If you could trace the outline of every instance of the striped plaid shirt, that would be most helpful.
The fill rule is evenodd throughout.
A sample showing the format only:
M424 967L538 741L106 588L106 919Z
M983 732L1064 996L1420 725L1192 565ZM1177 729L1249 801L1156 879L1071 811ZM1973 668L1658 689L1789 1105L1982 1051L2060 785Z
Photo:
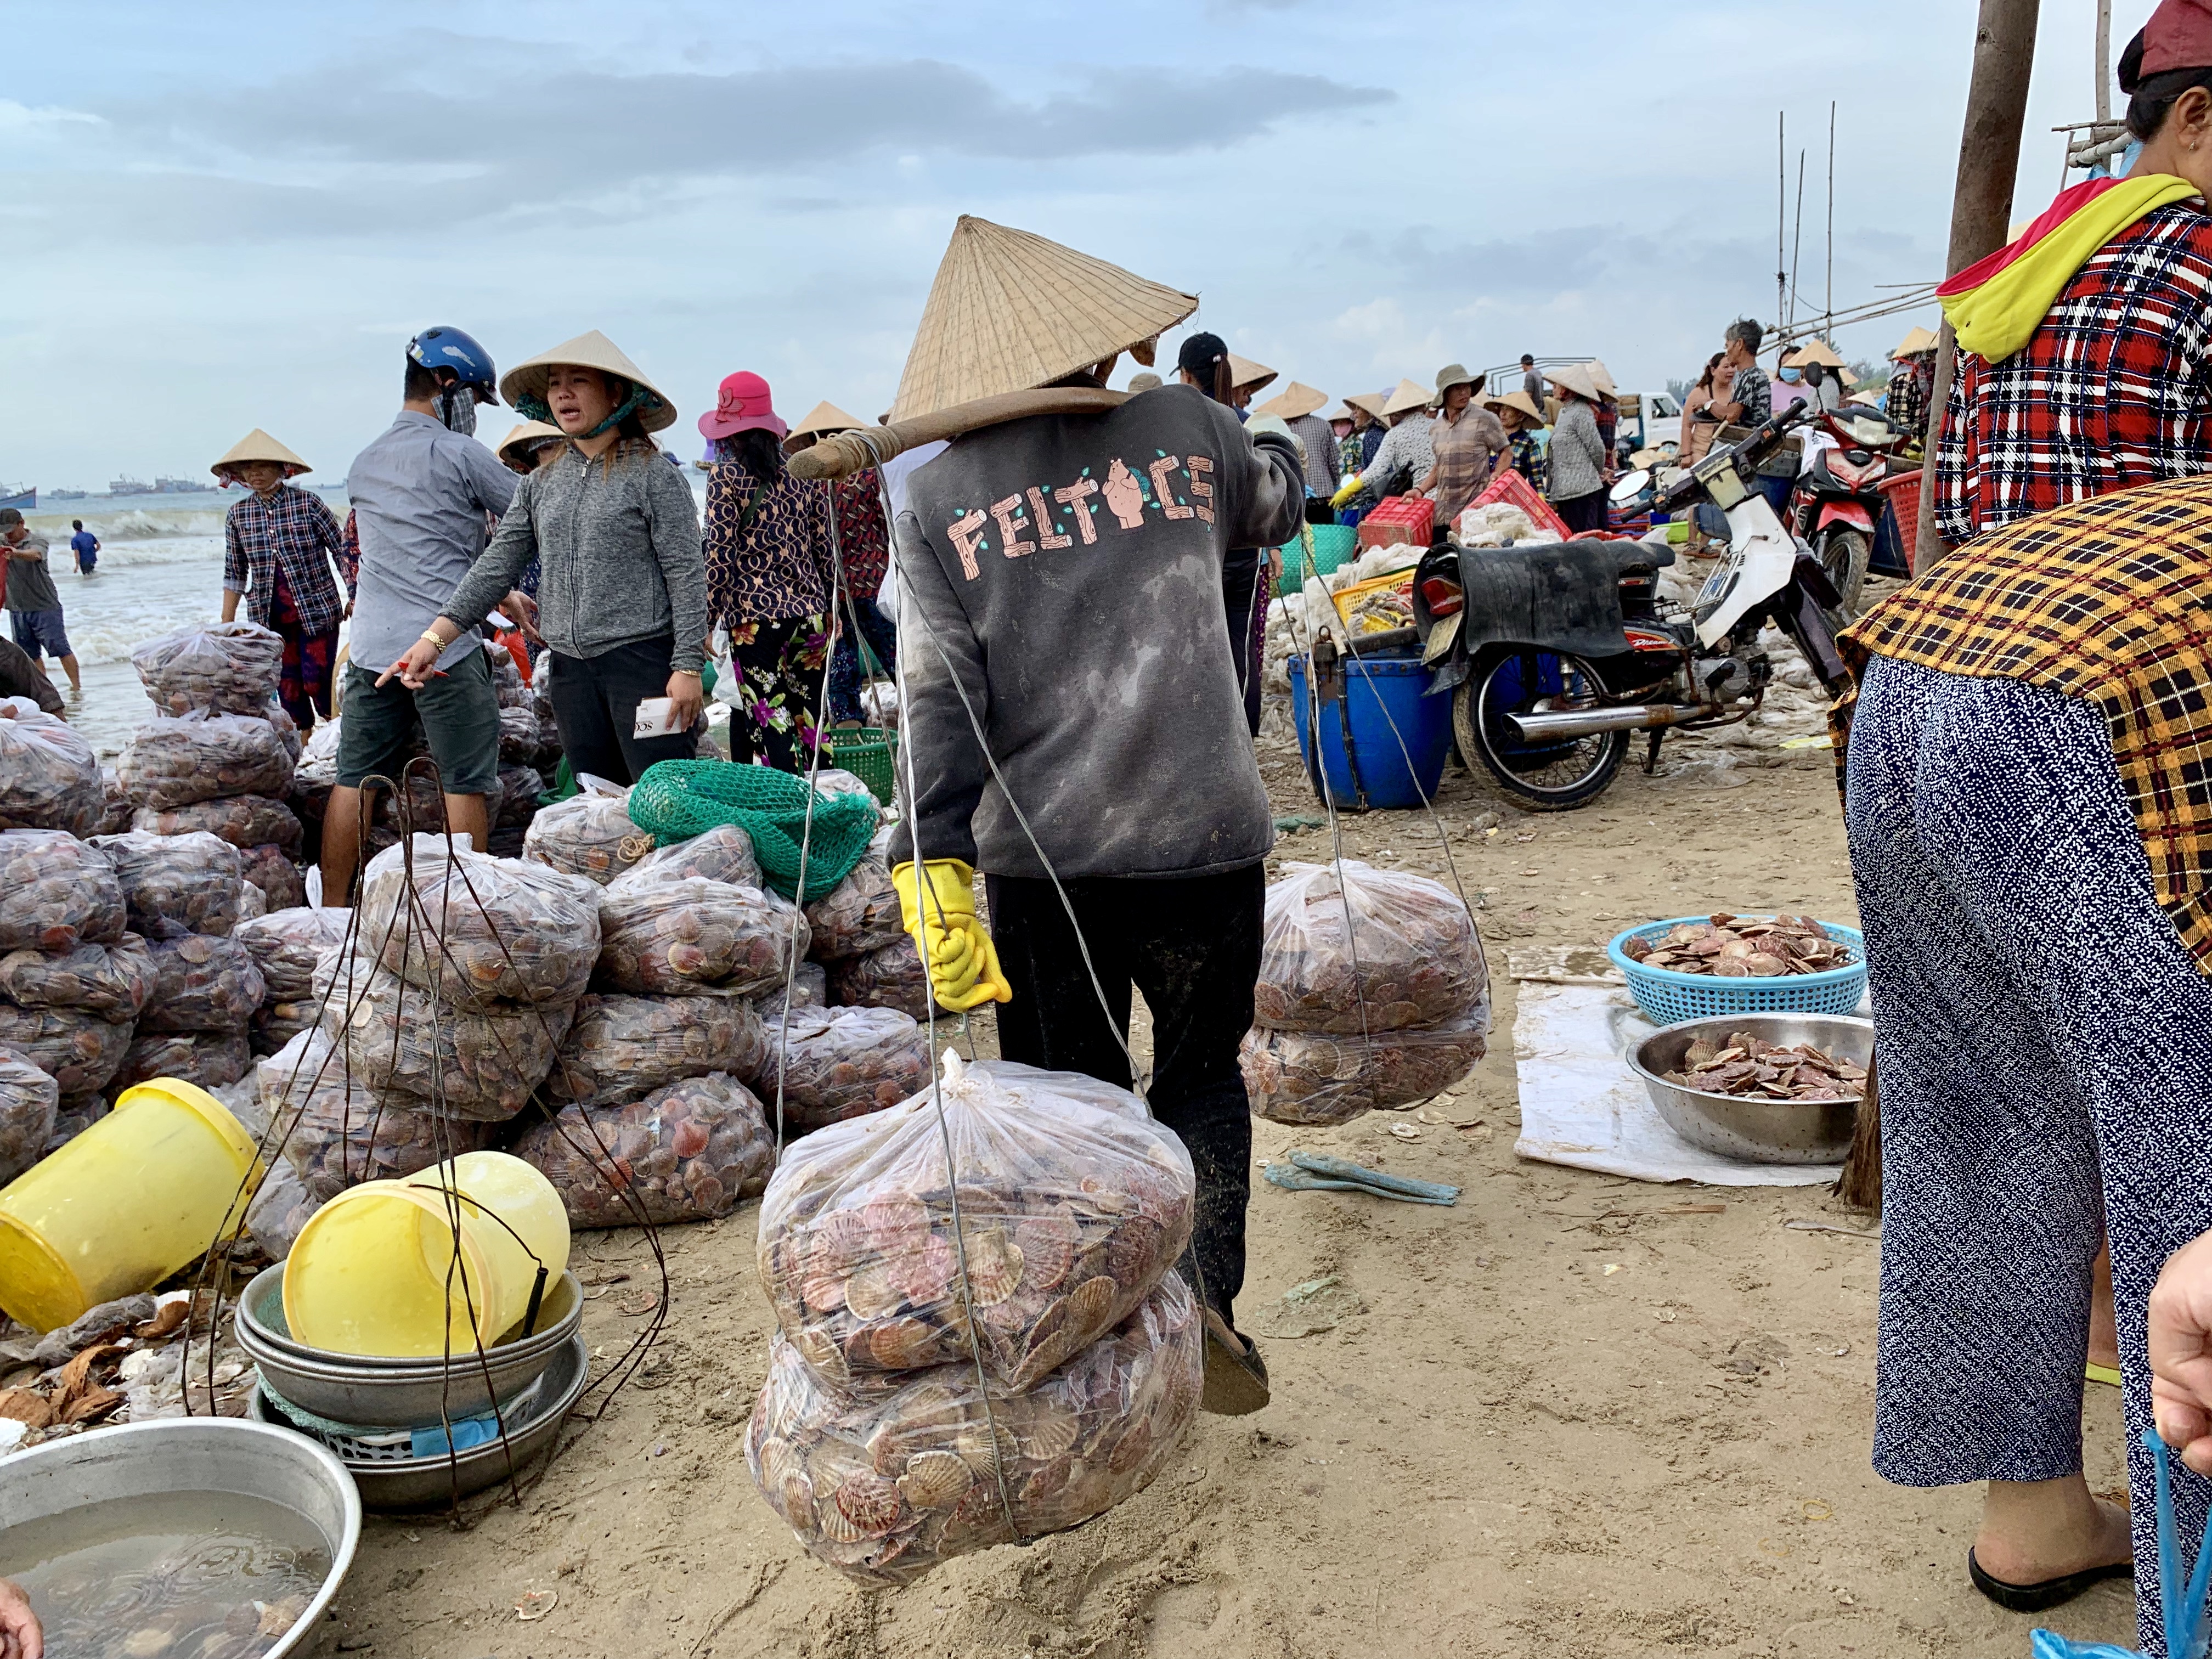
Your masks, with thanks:
M350 595L357 566L357 552L349 553L335 516L318 495L288 484L279 484L267 501L253 492L232 505L226 516L223 589L246 595L249 619L263 627L272 627L271 616L280 574L296 608L303 637L333 632L341 625L345 604L330 568L335 561Z
M1966 677L2014 678L2099 705L2109 721L2118 769L2130 799L2158 898L2202 969L2212 975L2212 477L2197 477L2106 494L2020 520L1976 541L1870 611L1839 642L1856 670L1875 654ZM1840 768L1856 692L1840 699L1831 718Z
M2194 200L2161 207L2119 234L2089 259L2065 288L2027 346L1997 364L1960 351L1938 456L1938 527L1945 541L1957 546L2020 518L2087 497L2212 470L2212 216Z

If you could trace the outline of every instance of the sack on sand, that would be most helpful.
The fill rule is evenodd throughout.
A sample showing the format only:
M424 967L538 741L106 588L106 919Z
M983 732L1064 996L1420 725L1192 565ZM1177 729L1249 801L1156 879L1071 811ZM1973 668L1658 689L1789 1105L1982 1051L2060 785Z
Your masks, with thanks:
M1487 968L1472 917L1457 897L1437 882L1345 860L1340 878L1334 866L1290 864L1267 892L1260 976L1255 991L1255 1023L1283 1030L1359 1034L1433 1025L1461 1016L1487 994Z
M599 896L601 951L592 985L600 990L635 994L676 994L714 988L750 996L782 983L795 930L799 955L805 953L809 928L794 906L763 890L707 879L665 878L639 883L627 877L619 890L611 884Z
M172 939L192 933L227 937L237 923L241 896L241 861L237 848L206 831L167 837L135 830L122 836L101 837L94 845L106 854L121 886L131 929L151 941Z
M191 934L174 939L153 942L149 947L156 973L156 988L138 1022L140 1034L187 1032L241 1032L266 995L264 982L251 952L235 939Z
M215 834L243 851L269 843L288 854L297 854L303 841L301 820L284 801L258 794L244 794L167 809L137 808L128 828L151 834L173 836L201 831Z
M524 860L585 878L603 885L626 872L653 849L653 836L640 830L628 817L623 797L583 793L539 809L525 836Z
M444 1118L402 1096L377 1093L354 1075L349 1082L346 1057L322 1031L302 1033L255 1067L256 1088L288 1161L307 1194L319 1203L366 1180L400 1178L487 1145L491 1126Z
M0 717L0 830L49 829L82 836L95 833L106 811L106 794L100 766L90 744L63 720L43 711L28 697L0 699L13 710L12 717Z
M268 995L273 1000L296 1000L312 995L317 966L329 951L343 941L351 911L342 908L313 908L302 906L276 909L234 928L232 935L252 954L262 974Z
M155 963L146 940L127 933L112 945L88 944L61 952L17 950L0 957L0 998L22 1007L73 1008L112 1021L136 1021L155 992L157 981Z
M335 985L325 996L320 1029L341 1040L356 1080L386 1095L396 1091L456 1118L480 1121L503 1121L518 1113L546 1076L573 1017L572 1004L485 1003L475 1010L440 1006L429 993L384 969L356 963L349 995L343 963L334 964Z
M697 878L745 887L761 888L761 872L750 836L738 825L719 825L698 835L648 852L607 884L610 891L626 891L639 886L664 880Z
M198 709L257 715L278 692L283 647L281 635L246 620L226 623L187 627L138 644L131 652L132 665L155 707L167 714L181 715Z
M899 900L884 860L872 855L864 858L834 890L806 908L806 917L812 931L811 956L823 962L843 960L892 946L906 937Z
M1369 1110L1407 1107L1441 1093L1462 1080L1486 1053L1490 1011L1486 999L1467 1012L1437 1027L1374 1033L1370 1036L1289 1032L1256 1026L1246 1034L1240 1050L1240 1063L1254 1114L1274 1121L1301 1126L1341 1125Z
M294 773L293 756L270 720L252 715L197 712L174 717L159 716L142 726L125 744L117 762L118 776L140 808L168 809L222 797L250 793L281 799L289 794Z
M1027 1389L1129 1314L1182 1253L1192 1233L1194 1181L1188 1153L1133 1094L1089 1078L994 1060L967 1066L951 1053L937 1090L950 1131L970 1295L984 1368L1016 1389ZM929 1091L887 1112L833 1125L788 1146L763 1203L757 1249L760 1273L783 1331L826 1376L902 1370L971 1358L972 1347L952 1231L952 1195L935 1101Z
M659 997L591 994L582 999L544 1086L548 1098L562 1103L607 1104L630 1102L674 1081L722 1071L742 1079L758 1076L767 1054L759 1016L751 1004L736 996L710 994Z
M403 846L380 852L367 866L361 892L359 935L362 951L456 1008L485 1009L512 1002L570 1003L585 990L599 950L599 891L592 884L572 875L467 850L449 856L443 839L420 836L416 839L411 900Z
M932 998L929 982L912 938L903 936L896 943L867 954L828 964L828 984L831 1006L891 1008L924 1023L929 1018Z
M775 1160L774 1143L758 1099L736 1078L719 1073L667 1085L626 1107L563 1109L553 1120L532 1127L514 1146L514 1155L540 1170L561 1193L572 1227L602 1228L720 1218L764 1188Z
M787 1024L779 1010L763 1012L763 1020L769 1058L758 1082L763 1098L773 1109L780 1068L787 1129L810 1130L896 1106L928 1087L933 1066L926 1034L912 1018L892 1009L876 1007L793 1007Z
M111 1084L131 1044L134 1024L130 1021L113 1022L76 1008L22 1008L0 1001L0 1046L15 1050L55 1079L64 1101L98 1093Z
M10 830L0 833L0 950L34 948L52 951L67 951L84 943L112 943L122 938L126 924L125 898L113 865L101 850L60 830Z
M245 1076L252 1059L245 1028L229 1031L149 1034L134 1039L106 1091L111 1097L137 1083L156 1077L177 1078L211 1091L227 1087Z
M984 1547L1072 1528L1141 1492L1172 1457L1196 1412L1203 1382L1202 1327L1194 1297L1173 1272L1126 1319L1025 1391L990 1384L988 1398L965 1364L843 1384L813 1366L781 1332L772 1340L769 1373L746 1433L747 1465L759 1489L811 1554L868 1588L909 1583L944 1561Z
M0 1185L12 1180L42 1156L53 1132L60 1092L55 1079L20 1050L0 1046Z

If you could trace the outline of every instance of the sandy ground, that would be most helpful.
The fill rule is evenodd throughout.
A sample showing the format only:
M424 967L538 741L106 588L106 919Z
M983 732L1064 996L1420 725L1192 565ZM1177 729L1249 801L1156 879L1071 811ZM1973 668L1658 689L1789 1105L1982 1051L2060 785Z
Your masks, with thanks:
M1363 1656L2025 1656L2032 1620L1996 1610L1966 1583L1975 1493L1887 1487L1869 1468L1877 1245L1820 1189L1662 1188L1517 1160L1508 949L1600 942L1631 921L1719 907L1854 914L1826 752L1762 750L1722 774L1686 756L1649 781L1632 769L1595 806L1563 817L1522 817L1461 774L1449 775L1440 817L1491 946L1497 1020L1491 1055L1462 1088L1422 1109L1318 1133L1257 1124L1260 1159L1301 1145L1465 1188L1453 1209L1256 1187L1241 1324L1261 1334L1275 1381L1273 1406L1247 1419L1201 1418L1182 1455L1139 1498L1076 1533L957 1561L902 1592L864 1595L804 1555L749 1483L741 1431L764 1370L769 1315L751 1267L756 1205L722 1223L665 1231L674 1303L647 1374L568 1447L520 1505L478 1510L466 1531L438 1518L370 1521L349 1586L315 1650L452 1659L796 1655L810 1659L1033 1655L1172 1659ZM654 1273L637 1235L582 1235L576 1267L592 1289L586 1334L609 1357L639 1328ZM1442 872L1437 829L1421 814L1346 819L1345 851L1419 871ZM2132 1640L2129 1593L2109 1586L2043 1620L2082 1639ZM2092 1486L2121 1486L2118 1399L2100 1387L2087 1403ZM1315 810L1287 744L1262 745L1279 811ZM1326 856L1325 832L1287 836L1282 859ZM1284 1293L1333 1274L1339 1286L1303 1305ZM1794 1218L1849 1231L1786 1231Z

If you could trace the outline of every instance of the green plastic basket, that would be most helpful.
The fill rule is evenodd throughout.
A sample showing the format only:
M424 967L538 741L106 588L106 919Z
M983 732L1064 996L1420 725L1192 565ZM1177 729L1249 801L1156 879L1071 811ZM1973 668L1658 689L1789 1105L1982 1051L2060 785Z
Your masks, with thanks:
M1308 524L1302 526L1300 538L1280 548L1283 569L1277 590L1278 596L1302 590L1308 575L1307 548L1311 548L1311 574L1324 576L1334 572L1348 559L1356 556L1357 528L1344 526Z
M883 727L837 728L825 734L834 764L859 776L868 787L879 803L889 806L896 799L896 734Z

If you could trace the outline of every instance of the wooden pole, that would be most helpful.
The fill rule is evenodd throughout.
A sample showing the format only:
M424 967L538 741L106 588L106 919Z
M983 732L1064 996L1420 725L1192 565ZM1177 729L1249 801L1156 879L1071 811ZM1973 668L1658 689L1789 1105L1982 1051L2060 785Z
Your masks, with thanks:
M1965 121L1959 151L1946 272L1948 277L2003 245L2010 218L2033 55L2040 0L1981 0ZM1936 350L1917 545L1917 570L1932 569L1948 550L1934 529L1937 485L1934 472L1954 375L1954 334L1947 319L1942 327Z

